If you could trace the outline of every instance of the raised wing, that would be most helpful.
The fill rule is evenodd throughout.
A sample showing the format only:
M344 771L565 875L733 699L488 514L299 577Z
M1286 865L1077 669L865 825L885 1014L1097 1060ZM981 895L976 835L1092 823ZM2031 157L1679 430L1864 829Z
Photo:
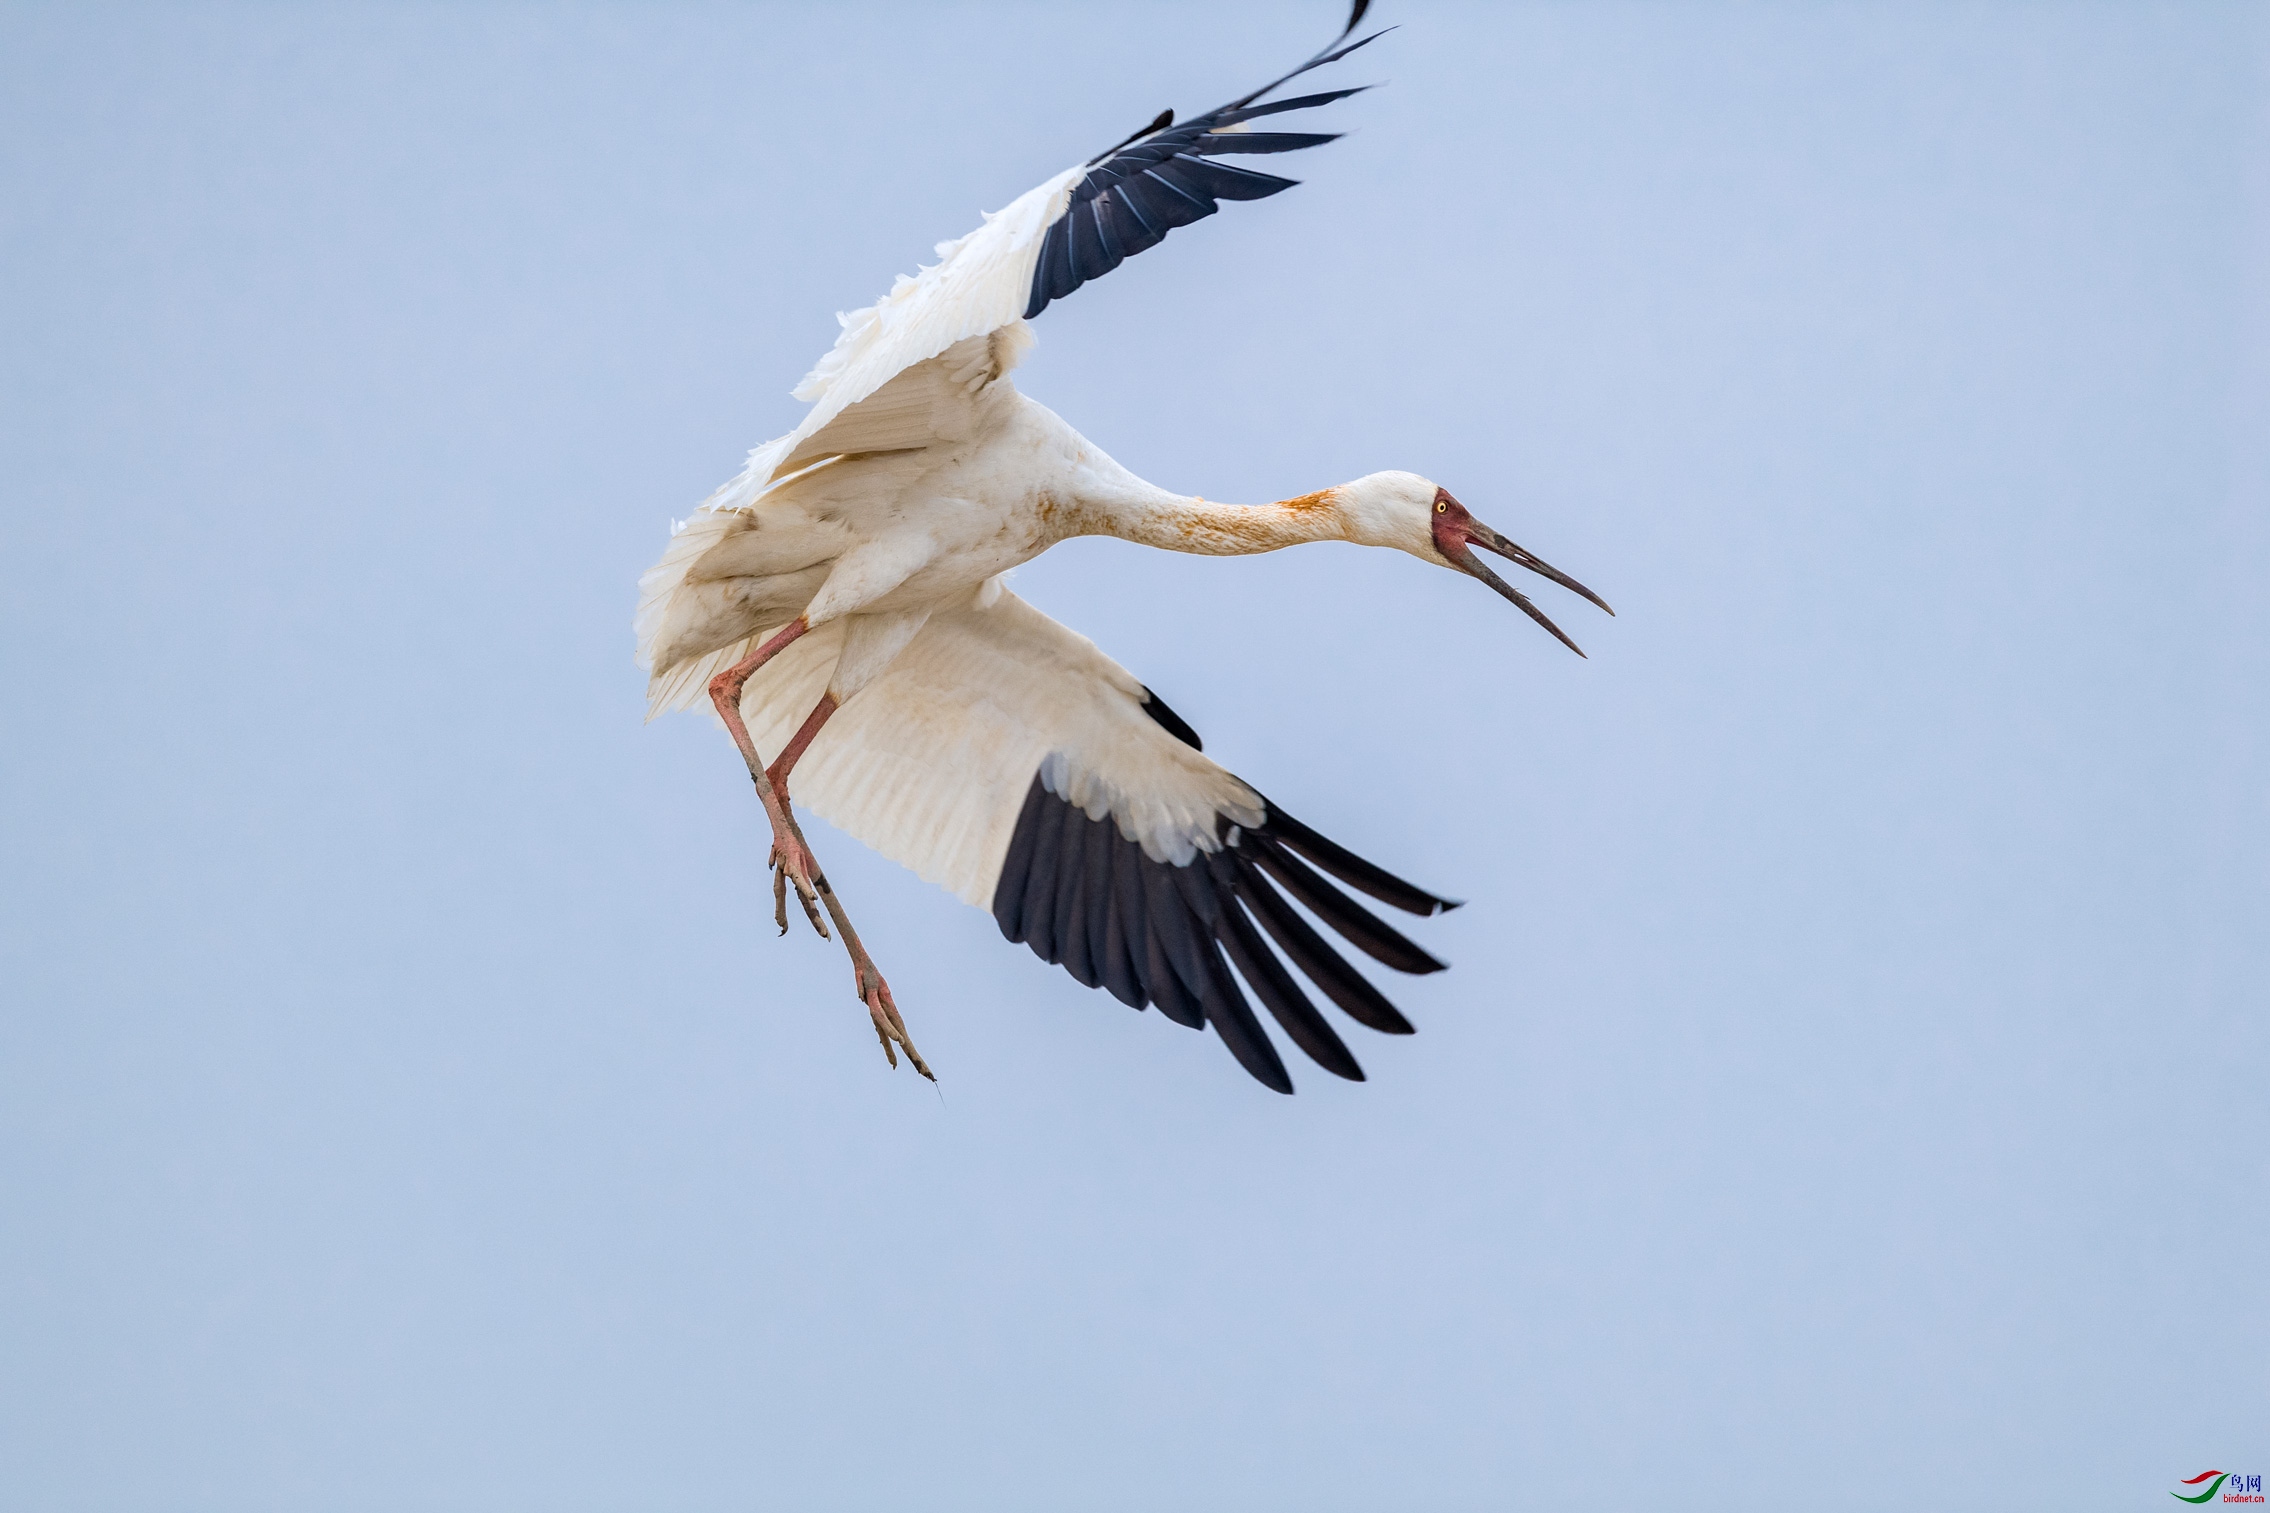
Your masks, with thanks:
M809 462L850 449L825 433L845 414L913 366L936 358L958 343L1010 326L1164 238L1168 231L1215 213L1222 199L1257 199L1298 182L1216 161L1221 157L1297 150L1335 139L1332 134L1253 131L1250 121L1320 105L1360 91L1349 89L1262 104L1255 103L1290 80L1370 43L1380 32L1348 43L1370 0L1356 0L1346 27L1325 49L1280 79L1178 126L1169 112L1097 159L1068 168L1021 196L963 239L937 244L938 262L900 279L877 304L838 317L843 332L793 393L813 406L795 430L752 451L742 472L704 501L708 510L743 509Z
M984 334L963 338L935 357L907 367L867 397L838 412L830 422L808 435L775 466L775 477L784 478L829 457L918 449L940 442L965 440L975 427L978 395L1015 365L1033 341L1028 328L1018 321Z
M1255 91L1178 125L1169 110L1137 134L1086 164L1084 175L1072 183L1063 212L1049 224L1023 314L1029 320L1058 299L1164 239L1171 230L1214 214L1221 200L1256 200L1292 187L1299 181L1215 161L1222 156L1277 154L1336 141L1338 134L1253 131L1250 122L1267 116L1319 106L1362 91L1363 86L1263 104L1255 103L1297 76L1346 56L1384 33L1347 41L1367 11L1370 0L1356 0L1346 25L1335 40L1297 68Z
M941 262L899 279L891 292L876 304L837 318L844 328L835 345L798 386L793 396L813 404L795 430L749 452L743 471L704 501L705 510L735 510L749 507L770 488L818 458L866 448L843 444L833 433L838 422L910 370L961 350L982 350L992 367L988 380L1011 368L1033 341L1018 312L1048 220L1058 213L1076 170L1072 168L1026 194L968 236L936 247ZM959 374L969 365L957 360L952 365Z
M1210 1023L1249 1074L1282 1093L1293 1084L1246 996L1249 988L1301 1050L1336 1075L1361 1080L1361 1068L1295 977L1293 967L1357 1022L1388 1033L1410 1033L1411 1025L1286 899L1287 893L1356 948L1403 972L1434 972L1443 965L1347 896L1324 876L1421 915L1452 906L1326 841L1203 754L1190 728L1093 644L995 585L967 608L935 614L882 678L852 699L822 731L796 770L796 798L859 840L993 914L1003 933L1083 982L1196 1029ZM786 650L751 687L744 712L759 749L778 750L823 691L840 643L840 622L819 628Z

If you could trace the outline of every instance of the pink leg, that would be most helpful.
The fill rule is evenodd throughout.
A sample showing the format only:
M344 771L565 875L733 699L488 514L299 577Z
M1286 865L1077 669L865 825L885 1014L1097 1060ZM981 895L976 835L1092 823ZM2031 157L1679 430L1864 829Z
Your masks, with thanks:
M740 750L773 828L776 912L782 931L786 932L785 891L792 880L807 915L823 937L827 934L814 903L825 906L855 966L855 990L868 1010L891 1066L898 1064L894 1046L904 1050L912 1066L927 1079L936 1080L908 1036L888 988L816 862L792 815L785 786L788 774L837 705L831 694L824 696L770 772L765 768L740 713L740 697L748 679L774 656L809 630L801 616L739 663L714 677L708 687L714 704Z
M817 910L816 863L793 820L785 798L777 793L740 713L741 696L748 679L810 628L801 616L758 647L749 657L713 677L708 687L712 701L745 760L774 834L772 859L776 870L775 884L782 932L786 932L785 885L793 880L800 900L815 929L825 938L827 932Z
M836 923L855 970L855 990L868 1010L887 1057L896 1066L894 1043L905 1050L911 1063L924 1077L936 1080L911 1042L887 984L822 875L815 873L819 892ZM783 752L765 773L784 809L790 807L788 777L824 724L841 707L831 692L823 695ZM785 917L785 898L776 896L776 911Z
M802 756L827 720L840 706L832 693L823 693L822 697L781 754L766 770L768 778L784 806L789 804L787 781L790 771Z

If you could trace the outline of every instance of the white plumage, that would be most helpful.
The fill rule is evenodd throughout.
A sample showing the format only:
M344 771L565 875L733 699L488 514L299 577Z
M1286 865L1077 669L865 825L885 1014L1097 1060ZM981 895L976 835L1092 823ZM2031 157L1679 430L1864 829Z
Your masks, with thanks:
M752 451L742 473L711 496L705 509L747 509L781 474L803 464L787 460L800 449L805 460L826 454L803 445L846 410L912 368L968 338L1001 330L1019 321L1045 231L1062 214L1071 183L1086 171L1077 164L1023 195L1000 213L987 213L979 230L934 248L940 262L900 279L878 303L837 317L843 329L836 342L796 387L792 396L813 406L795 430Z
M710 679L784 627L778 608L802 608L814 632L790 645L745 692L740 709L760 750L779 752L830 685L843 706L796 766L798 798L843 830L973 904L988 906L1016 812L1042 759L1055 758L1050 788L1099 820L1106 813L1153 858L1187 862L1195 849L1213 850L1216 813L1260 818L1250 790L1142 713L1143 685L1083 637L1024 603L998 575L1033 554L1043 538L1043 497L996 453L1063 448L1068 434L1054 416L1016 393L985 354L959 351L915 366L805 442L887 454L812 469L742 509L718 507L701 512L642 581L640 660L652 673L649 715L701 701ZM963 537L961 552L938 552L936 511L919 507L937 495L1016 500L1010 511L977 511L978 531L1006 541L992 551ZM880 627L909 635L879 666L844 666L847 635ZM838 619L826 607L911 563L928 582L887 593ZM1022 321L962 343L1013 355L1031 340ZM845 558L863 550L873 559L894 547L884 568L848 588L838 575ZM835 512L873 504L840 537L858 544L809 564L799 559L838 546ZM898 513L912 494L916 523L897 532L867 528L868 516ZM759 450L780 454L799 432ZM956 465L965 447L981 465Z
M994 215L872 306L842 318L843 333L795 392L813 406L794 431L752 451L743 472L711 496L640 582L639 656L650 675L650 715L709 699L741 748L775 828L776 891L793 881L817 927L822 903L846 936L861 992L886 1047L913 1050L886 989L804 844L784 792L792 770L797 797L845 831L975 905L1080 979L1189 1024L1212 1023L1251 1073L1288 1092L1291 1083L1224 964L1233 964L1304 1051L1343 1076L1362 1073L1261 939L1254 922L1333 999L1368 1024L1408 1030L1401 1017L1275 896L1270 877L1363 950L1410 971L1439 965L1314 875L1310 863L1383 900L1423 913L1446 905L1308 832L1199 750L1195 736L1122 666L1006 590L1001 575L1064 538L1102 533L1186 553L1243 553L1326 539L1385 546L1482 578L1561 634L1472 554L1480 545L1593 596L1473 519L1444 489L1399 471L1261 506L1224 505L1165 491L1132 475L1008 379L1033 337L1023 317L1230 199L1262 198L1291 182L1214 162L1217 154L1297 151L1329 137L1250 131L1251 119L1352 94L1254 105L1272 86L1176 128L1166 117L1107 155L1061 172ZM1338 40L1295 74L1348 53L1361 2Z
M1152 859L1187 864L1196 849L1214 849L1217 813L1251 825L1261 821L1257 795L1207 757L1178 741L1141 711L1142 685L1088 641L1003 589L934 616L890 668L828 723L797 767L796 798L855 838L975 906L989 908L1014 821L1034 777L1095 820L1107 816ZM792 645L742 707L760 750L779 751L823 690L836 650L825 630Z

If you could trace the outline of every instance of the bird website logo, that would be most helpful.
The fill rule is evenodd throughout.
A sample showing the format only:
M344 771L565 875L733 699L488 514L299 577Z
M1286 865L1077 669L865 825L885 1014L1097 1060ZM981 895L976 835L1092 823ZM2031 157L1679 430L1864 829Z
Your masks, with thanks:
M2175 1491L2170 1494L2185 1503L2205 1504L2216 1500L2220 1492L2220 1503L2263 1503L2265 1498L2262 1492L2263 1479L2260 1474L2228 1473L2211 1469L2184 1481L2182 1486L2201 1489L2194 1492Z

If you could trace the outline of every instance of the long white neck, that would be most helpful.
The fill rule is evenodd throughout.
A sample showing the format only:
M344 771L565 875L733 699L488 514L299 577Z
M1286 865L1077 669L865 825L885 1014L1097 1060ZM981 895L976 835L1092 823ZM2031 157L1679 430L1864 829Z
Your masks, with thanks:
M1166 550L1208 555L1258 554L1308 542L1351 539L1348 523L1333 489L1262 504L1232 504L1173 494L1123 472L1106 486L1082 490L1080 498L1065 503L1059 525L1065 536L1106 535Z

